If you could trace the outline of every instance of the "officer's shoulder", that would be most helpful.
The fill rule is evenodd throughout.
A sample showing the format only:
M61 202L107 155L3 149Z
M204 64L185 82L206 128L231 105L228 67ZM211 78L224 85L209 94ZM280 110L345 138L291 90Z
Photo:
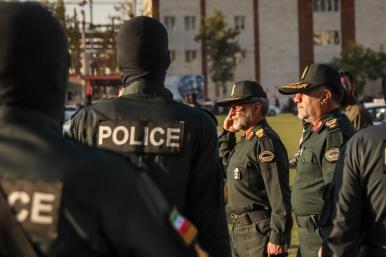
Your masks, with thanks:
M265 141L276 140L277 135L274 132L270 127L262 127L264 128L260 128L255 131L255 135L257 140L260 141Z

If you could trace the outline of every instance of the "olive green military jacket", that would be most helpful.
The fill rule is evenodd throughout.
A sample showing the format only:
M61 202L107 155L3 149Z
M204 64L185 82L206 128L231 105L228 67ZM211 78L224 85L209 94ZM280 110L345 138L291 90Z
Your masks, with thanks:
M371 115L360 102L356 102L351 105L346 106L345 111L345 113L349 119L356 130L359 130L366 127L374 125L373 124Z
M257 124L250 135L245 136L236 144L235 133L224 132L219 141L219 150L223 163L226 168L227 182L227 186L229 191L228 200L228 204L232 213L237 214L241 214L249 211L260 210L268 210L271 212L270 233L270 242L281 245L286 244L286 235L291 229L291 215L288 160L287 152L279 137L272 129L264 119Z
M300 145L300 153L297 164L295 180L293 186L291 198L292 206L296 216L320 215L324 202L323 196L326 186L331 182L340 151L345 142L355 133L355 130L346 116L337 109L321 117L323 118L316 125L307 127L304 133L302 142Z
M339 256L343 257L360 256L386 256L386 146L386 124L381 125L361 130L348 141L339 161L332 184L334 188L333 199L333 209L330 218L332 222L332 229L326 236L325 256Z

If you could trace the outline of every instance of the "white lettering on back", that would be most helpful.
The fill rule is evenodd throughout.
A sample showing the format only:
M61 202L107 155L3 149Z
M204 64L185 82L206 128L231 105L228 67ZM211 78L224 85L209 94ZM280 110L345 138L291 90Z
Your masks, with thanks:
M155 139L155 135L157 132L161 134L165 134L165 130L164 129L160 127L155 127L157 128L152 129L150 133L150 143L155 146L159 146L163 144L164 144L165 140L161 138L158 142Z
M31 210L31 222L41 224L52 224L53 220L52 214L53 208L53 203L55 199L55 195L53 194L44 193L36 192L33 196L33 200ZM47 213L51 213L51 215L45 214L43 214L43 212Z
M167 131L167 135L166 139L167 139L166 145L172 147L178 147L180 146L178 142L170 142L173 140L178 140L179 142L180 136L180 128L168 128Z
M140 141L135 141L135 133L136 127L132 126L130 129L130 145L142 145L142 142Z
M14 191L16 192L12 192L8 197L8 203L12 206L14 206L17 201L19 201L24 205L29 203L30 202L30 198L28 194L26 192L20 191ZM21 209L17 214L16 216L18 221L21 222L25 221L27 218L29 213L27 209Z
M112 134L112 140L114 144L118 145L122 145L126 143L129 137L129 133L127 128L124 126L117 126L114 130ZM118 132L122 132L123 134L123 136L121 140L118 139Z
M98 145L102 145L103 144L103 140L111 136L112 132L112 129L108 126L99 126L98 137Z

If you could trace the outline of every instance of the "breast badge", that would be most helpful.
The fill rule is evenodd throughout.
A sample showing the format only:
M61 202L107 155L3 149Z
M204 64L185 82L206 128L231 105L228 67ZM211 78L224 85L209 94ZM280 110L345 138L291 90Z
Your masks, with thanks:
M272 161L273 160L275 156L273 152L269 151L264 151L262 152L258 155L258 157L259 161L263 163L267 163Z
M236 180L240 180L241 178L240 170L237 168L235 168L233 174L234 172L234 179Z
M324 155L325 159L329 162L335 162L339 159L340 149L337 147L330 147L325 153Z

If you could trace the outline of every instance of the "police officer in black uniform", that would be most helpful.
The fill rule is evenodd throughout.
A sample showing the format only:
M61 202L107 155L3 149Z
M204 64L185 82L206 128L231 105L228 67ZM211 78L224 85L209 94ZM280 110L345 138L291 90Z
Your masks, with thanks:
M230 106L230 111L224 122L224 131L219 140L219 149L227 175L228 203L231 213L233 224L231 235L232 253L234 257L250 257L279 256L286 255L287 251L292 223L291 215L288 158L286 149L278 136L268 124L266 120L269 104L266 94L260 85L253 81L239 81L233 86L230 98L217 102L221 106ZM242 139L236 145L235 132L240 130L244 132Z
M346 257L360 256L361 257L386 257L386 251L386 141L386 122L380 125L363 129L355 134L347 143L345 148L340 158L332 184L334 188L332 200L332 211L322 213L329 217L332 222L332 228L323 229L323 235L325 242L323 249L323 256ZM383 87L384 97L386 100L386 77L383 78Z
M295 95L294 100L297 106L298 112L298 118L309 124L305 128L300 146L300 152L297 163L295 180L293 184L291 196L291 202L298 226L299 244L297 255L299 257L315 257L322 244L322 240L320 234L320 216L325 201L329 199L324 196L328 195L329 183L331 182L340 151L344 144L355 132L348 118L339 111L339 106L343 93L343 91L338 72L330 66L325 64L311 64L306 67L302 74L300 82L289 84L280 88L279 92L286 95Z
M159 199L153 184L132 165L113 154L90 148L62 138L61 127L68 71L68 55L65 35L59 23L48 10L36 3L0 3L0 165L0 197L5 197L39 256L187 256L194 255L192 251L172 229L176 217L186 221L174 212L167 224L167 216L153 198ZM10 247L18 242L2 234L0 242L10 242L9 245L1 245L1 252L8 252ZM4 204L1 210L2 215L9 208Z
M224 257L229 256L229 238L226 224L222 189L222 175L219 168L216 131L215 126L211 118L200 110L195 109L173 100L170 92L165 88L164 83L166 72L170 64L170 57L167 32L163 25L152 17L142 17L135 18L122 25L118 37L118 54L123 86L120 97L112 100L92 105L81 110L73 118L70 131L72 138L78 141L89 145L111 150L126 156L138 156L150 170L149 174L159 186L170 202L177 205L178 209L196 225L199 231L198 238L204 249L213 257L219 256Z

